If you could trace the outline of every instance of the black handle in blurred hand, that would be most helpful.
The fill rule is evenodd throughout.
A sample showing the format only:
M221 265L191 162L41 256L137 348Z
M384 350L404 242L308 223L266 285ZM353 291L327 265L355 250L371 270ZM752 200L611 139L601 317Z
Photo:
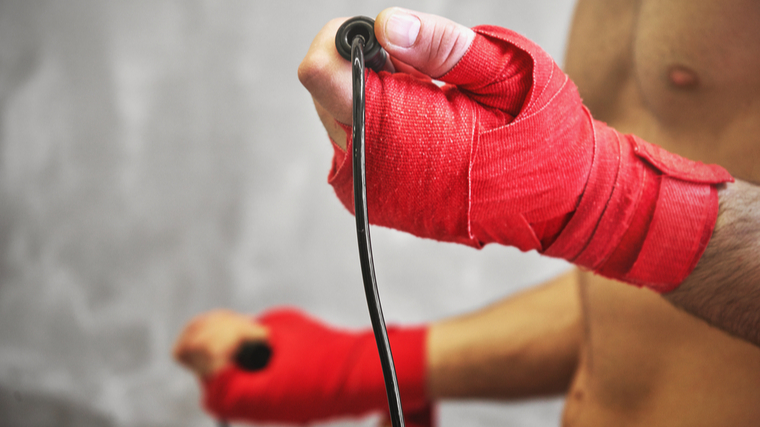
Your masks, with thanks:
M266 368L272 354L272 349L266 342L260 341L247 341L240 345L234 359L237 366L246 371L253 372L259 371Z
M241 369L250 372L255 372L265 369L272 355L272 349L266 342L260 341L246 341L241 344L234 357L235 364ZM229 427L229 423L224 420L218 420L218 427Z

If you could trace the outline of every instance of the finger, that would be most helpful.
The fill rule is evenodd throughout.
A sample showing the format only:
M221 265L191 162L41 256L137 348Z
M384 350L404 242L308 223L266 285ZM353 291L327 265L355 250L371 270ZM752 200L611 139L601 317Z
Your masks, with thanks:
M378 422L378 427L392 427L392 424L387 414L386 414L382 416L382 417Z
M176 342L172 350L172 355L175 361L181 364L183 363L183 359L185 352L186 354L186 349L183 343Z
M392 63L395 69L395 72L399 72L409 74L414 76L419 79L424 80L431 80L431 77L419 71L413 67L393 57L389 57L391 61L387 61Z
M200 378L205 378L215 373L223 367L228 361L214 354L212 349L205 343L194 340L185 343L175 354L175 358L182 366L191 371Z
M378 40L390 55L431 77L436 78L442 76L454 67L468 50L475 36L474 32L466 27L444 18L400 8L391 8L385 10L378 15L375 22L375 34Z
M352 107L351 64L340 56L335 46L335 35L339 27L348 18L339 18L331 21L320 31L313 41L305 57L299 66L298 77L302 84L312 95L315 100L333 117L343 123L351 123L352 117Z
M193 338L197 333L198 329L200 326L197 318L189 323L179 335L174 344L172 351L173 356L178 362L182 363L181 356L184 353L188 351L188 347Z
M209 356L202 349L192 348L186 348L177 354L176 358L180 365L200 376L204 374L205 370L204 368L208 363Z
M346 150L347 144L347 132L337 124L333 116L314 99L313 99L316 110L323 125L332 141L344 151Z
M187 355L187 362L186 366L197 376L202 379L207 378L215 373L221 368L217 362L215 362L213 358L203 352L195 352Z

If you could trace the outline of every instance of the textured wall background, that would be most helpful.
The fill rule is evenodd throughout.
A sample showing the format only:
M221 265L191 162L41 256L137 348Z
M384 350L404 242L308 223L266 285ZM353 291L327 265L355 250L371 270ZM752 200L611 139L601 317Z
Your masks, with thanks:
M294 304L337 324L368 326L352 220L326 185L331 149L305 90L299 85L295 71L311 40L324 23L336 16L375 15L392 1L189 1L1 0L0 13L0 426L210 426L214 424L197 406L199 394L193 378L170 361L170 347L183 324L195 314L219 306L254 313L276 304ZM379 283L387 318L392 322L421 322L467 311L559 273L566 265L502 247L488 247L483 251L419 240L388 230L373 230ZM536 40L560 62L572 7L572 0L471 1L421 0L402 3L406 7L441 14L468 25L488 23L511 27ZM512 404L449 403L442 406L442 426L553 426L559 422L560 400Z

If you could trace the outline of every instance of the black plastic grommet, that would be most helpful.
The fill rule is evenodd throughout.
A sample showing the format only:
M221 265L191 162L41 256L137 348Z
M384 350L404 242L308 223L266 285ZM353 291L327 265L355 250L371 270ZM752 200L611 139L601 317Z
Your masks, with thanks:
M272 350L267 343L258 341L252 342L244 342L239 348L234 358L237 365L242 369L246 371L253 372L264 369L268 364L272 354Z
M351 61L351 49L352 41L357 37L362 37L364 40L364 51L365 66L375 71L380 71L384 66L387 59L387 54L375 37L374 30L374 20L365 16L358 16L349 19L341 25L336 34L335 42L337 50L342 57L347 60Z

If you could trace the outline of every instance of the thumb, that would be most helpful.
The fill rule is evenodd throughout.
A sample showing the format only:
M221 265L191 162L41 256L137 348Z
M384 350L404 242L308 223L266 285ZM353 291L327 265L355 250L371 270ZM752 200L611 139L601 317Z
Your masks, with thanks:
M445 74L455 66L468 50L475 36L472 30L462 25L441 17L395 7L384 10L377 16L375 24L375 35L380 43L392 57L405 63L431 77L436 78Z

